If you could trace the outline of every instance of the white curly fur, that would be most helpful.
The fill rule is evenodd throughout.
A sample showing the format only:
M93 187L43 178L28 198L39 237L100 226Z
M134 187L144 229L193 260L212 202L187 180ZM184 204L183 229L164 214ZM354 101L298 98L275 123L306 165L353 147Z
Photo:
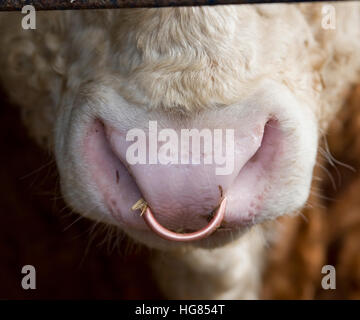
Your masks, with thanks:
M337 25L335 30L321 29L321 4L285 5L250 5L203 7L62 12L38 12L37 17L37 30L21 30L21 15L17 13L0 13L0 79L9 96L21 107L23 120L32 136L42 145L56 152L61 175L70 175L75 164L67 161L64 148L68 131L76 136L80 128L71 126L74 103L80 94L83 99L93 99L95 92L102 100L107 94L105 88L115 83L118 91L125 100L146 110L159 110L163 113L178 112L183 114L213 109L234 104L251 92L265 79L284 85L300 101L308 107L317 123L319 134L324 133L330 120L334 117L352 83L359 79L360 61L360 14L359 3L336 4ZM174 251L158 254L153 264L160 286L169 297L182 298L256 298L260 283L266 237L262 226L257 226L229 245L212 250L180 248ZM80 187L76 188L76 177L68 180L63 189L72 205L72 200L84 197ZM83 215L87 210L78 209ZM90 112L82 117L91 116Z

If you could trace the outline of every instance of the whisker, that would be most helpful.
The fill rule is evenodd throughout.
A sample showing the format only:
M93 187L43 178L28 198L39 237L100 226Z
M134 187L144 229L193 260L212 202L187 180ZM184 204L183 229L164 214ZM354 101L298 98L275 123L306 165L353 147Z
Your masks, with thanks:
M341 175L337 167L333 161L332 160L330 156L325 150L320 147L319 148L319 152L328 162L334 169L337 175L338 180L339 182L339 186L341 186L342 182Z
M358 171L355 168L350 165L349 165L338 160L331 154L327 140L325 136L324 135L324 140L325 150L327 153L332 162L350 170L350 171L354 172Z
M54 163L55 163L55 159L51 159L48 163L46 163L38 168L23 176L18 179L22 180L28 178L37 173L41 171L47 167L48 167Z
M303 219L306 223L309 223L309 219L300 211L299 210L299 214Z
M336 200L335 198L328 197L321 194L315 191L311 190L310 193L310 194L314 195L319 198L325 200L333 202L337 201Z
M316 181L322 182L323 180L323 178L317 176L313 176L313 180Z
M337 188L335 180L332 175L330 171L325 167L317 161L316 164L317 165L326 173L330 180L333 188L335 189L333 190L337 190Z
M65 228L64 227L63 232L67 231L69 229L75 224L79 221L84 218L81 214L77 219L74 220L76 221L74 221Z

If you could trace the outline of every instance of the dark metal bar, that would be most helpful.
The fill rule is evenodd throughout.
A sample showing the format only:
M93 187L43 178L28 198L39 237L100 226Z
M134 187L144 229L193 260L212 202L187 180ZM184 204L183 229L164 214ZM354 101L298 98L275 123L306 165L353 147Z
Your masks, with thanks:
M33 5L36 10L59 10L82 9L108 9L119 8L154 7L179 6L190 6L213 5L240 4L269 3L283 3L306 2L313 2L310 0L279 0L275 1L265 0L0 0L0 11L12 11L21 10L26 5ZM315 0L318 2L331 2L327 0ZM330 0L333 1L345 1L343 0Z

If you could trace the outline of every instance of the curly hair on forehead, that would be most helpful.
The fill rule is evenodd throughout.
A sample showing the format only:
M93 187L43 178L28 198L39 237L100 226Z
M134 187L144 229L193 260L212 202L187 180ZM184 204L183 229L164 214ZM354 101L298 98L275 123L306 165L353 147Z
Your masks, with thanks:
M51 141L47 143L52 122L64 88L76 92L79 82L93 79L94 74L101 74L110 65L119 72L127 74L127 81L142 94L142 99L129 90L121 91L125 98L145 104L149 107L180 108L190 111L234 103L249 91L249 81L257 82L266 76L281 81L298 96L310 104L315 102L320 125L324 130L346 95L347 84L358 77L358 58L351 53L360 50L360 44L352 40L360 37L357 4L337 4L336 9L338 25L336 30L323 30L321 24L321 3L286 6L271 6L257 5L184 8L176 8L63 12L38 12L37 17L38 30L24 32L20 26L21 18L13 13L3 14L1 25L3 29L0 52L5 59L0 60L3 84L11 98L22 107L23 118L31 134L39 143L51 145ZM243 32L237 32L232 26L235 22L243 26ZM354 6L349 15L348 5ZM235 51L242 54L234 55Z

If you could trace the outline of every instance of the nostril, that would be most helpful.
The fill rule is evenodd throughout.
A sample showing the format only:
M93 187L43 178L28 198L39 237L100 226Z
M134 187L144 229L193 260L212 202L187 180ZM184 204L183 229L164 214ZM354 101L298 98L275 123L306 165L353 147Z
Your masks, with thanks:
M264 130L260 146L256 152L251 158L248 162L260 162L264 169L270 165L271 165L273 156L279 151L279 145L277 136L281 133L278 121L272 118L267 121L264 127Z

